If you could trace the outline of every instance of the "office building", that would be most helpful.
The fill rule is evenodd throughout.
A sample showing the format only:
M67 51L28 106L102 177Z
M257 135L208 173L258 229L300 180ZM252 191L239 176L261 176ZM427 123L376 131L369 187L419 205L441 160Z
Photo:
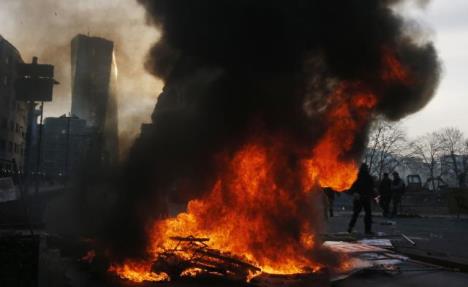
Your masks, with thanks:
M88 126L95 128L97 133L97 143L100 149L98 160L101 165L109 165L116 162L118 155L118 138L117 105L115 85L117 74L117 67L115 62L113 42L102 38L82 35L78 35L71 41L72 109L72 115L77 117L86 121Z
M13 172L17 169L22 172L24 166L25 146L27 123L27 111L26 104L16 100L15 83L17 72L17 68L19 64L23 63L22 57L16 48L0 35L0 174L8 174Z
M47 177L55 179L73 175L76 175L80 168L84 166L85 162L90 155L95 133L95 129L86 125L86 121L74 116L70 117L64 115L60 117L49 117L44 120L42 140L43 145L42 152L41 170Z

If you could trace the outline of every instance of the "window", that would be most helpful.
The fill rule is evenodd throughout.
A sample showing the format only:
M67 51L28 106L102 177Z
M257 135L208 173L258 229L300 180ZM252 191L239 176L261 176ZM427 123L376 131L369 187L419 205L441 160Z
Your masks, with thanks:
M0 140L0 151L5 151L6 147L6 141L4 140Z
M13 143L12 142L8 142L8 152L12 153L13 151Z

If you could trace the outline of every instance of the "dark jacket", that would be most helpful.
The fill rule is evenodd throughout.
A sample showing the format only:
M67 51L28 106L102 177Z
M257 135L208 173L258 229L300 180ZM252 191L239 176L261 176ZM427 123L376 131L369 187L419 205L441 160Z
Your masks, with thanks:
M351 187L350 192L352 194L358 193L360 195L360 199L363 200L369 200L373 198L375 196L374 191L374 183L373 179L368 173L360 172L358 175L358 177Z
M379 195L382 196L390 196L391 194L391 187L392 183L389 177L386 178L384 177L381 181L379 185Z
M391 186L392 195L401 195L404 193L405 189L405 185L402 179L401 178L397 178L393 180Z

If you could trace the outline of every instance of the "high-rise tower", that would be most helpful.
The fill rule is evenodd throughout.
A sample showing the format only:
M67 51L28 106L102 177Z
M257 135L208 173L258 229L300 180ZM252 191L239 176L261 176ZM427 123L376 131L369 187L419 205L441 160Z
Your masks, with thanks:
M102 38L78 35L72 39L71 46L72 104L72 114L86 121L89 126L96 128L97 134L96 139L98 156L103 164L111 164L117 160L118 152L118 136L117 105L115 88L115 84L117 76L117 67L115 61L113 42Z

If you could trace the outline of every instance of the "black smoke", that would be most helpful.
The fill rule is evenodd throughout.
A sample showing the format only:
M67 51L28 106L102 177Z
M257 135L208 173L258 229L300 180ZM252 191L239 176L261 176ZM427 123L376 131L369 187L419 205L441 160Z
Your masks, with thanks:
M310 147L327 128L320 119L326 109L328 96L335 85L341 81L360 82L375 93L379 99L376 113L396 121L426 106L438 84L439 66L436 52L432 43L420 43L417 35L409 35L403 20L391 7L401 1L392 0L138 0L146 9L149 22L162 31L161 39L151 48L146 66L150 72L164 80L165 88L155 107L152 123L132 148L116 186L121 197L107 234L114 256L142 256L148 243L145 228L156 218L167 214L166 199L185 201L201 195L212 183L215 166L215 156L221 151L233 151L248 138L260 130L269 134L286 134L297 146ZM411 85L383 81L381 75L384 68L383 53L389 49L411 74ZM350 156L357 158L366 141L365 129L357 140L360 146Z

